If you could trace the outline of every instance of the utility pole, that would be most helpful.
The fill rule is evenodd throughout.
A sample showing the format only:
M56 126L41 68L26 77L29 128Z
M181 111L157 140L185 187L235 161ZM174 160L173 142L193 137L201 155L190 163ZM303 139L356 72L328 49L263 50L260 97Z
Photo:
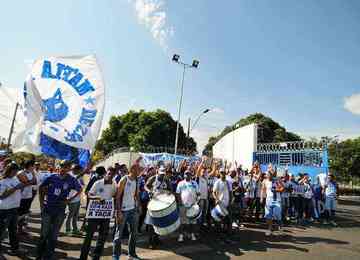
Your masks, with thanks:
M14 129L14 126L16 118L17 112L19 105L18 101L16 104L14 113L12 121L10 130L8 140L7 146L7 150L10 151L11 140Z
M187 136L189 139L190 131L190 125L191 119L189 116L188 120L187 131Z

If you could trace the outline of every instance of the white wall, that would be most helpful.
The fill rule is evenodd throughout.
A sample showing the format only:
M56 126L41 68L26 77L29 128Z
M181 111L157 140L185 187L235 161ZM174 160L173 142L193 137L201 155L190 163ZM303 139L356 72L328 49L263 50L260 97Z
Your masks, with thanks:
M246 126L239 128L229 133L219 140L213 147L213 157L221 159L226 160L234 165L235 161L243 166L243 169L251 169L253 162L253 153L256 152L257 146L257 124L251 124Z

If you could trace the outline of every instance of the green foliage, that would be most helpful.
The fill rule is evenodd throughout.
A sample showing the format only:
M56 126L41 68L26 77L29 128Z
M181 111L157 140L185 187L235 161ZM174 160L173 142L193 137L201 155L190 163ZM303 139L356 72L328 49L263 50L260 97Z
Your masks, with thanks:
M132 110L127 113L119 116L111 116L109 123L109 127L103 131L101 136L96 145L96 150L103 153L105 155L118 148L123 147L132 147L138 151L143 151L150 147L174 147L176 128L176 123L168 112L162 110L158 110L151 112L147 112L143 110L137 111ZM178 146L179 150L186 149L192 153L196 151L196 144L193 138L187 138L182 126L180 124L179 131L179 137Z
M270 118L260 113L256 113L241 119L232 126L226 126L223 131L219 135L214 137L210 137L208 143L205 147L203 154L207 154L211 155L213 145L224 136L229 133L237 127L242 127L254 123L258 124L258 142L261 143L282 142L287 141L297 141L301 140L301 137L291 132L287 132L285 128Z
M329 152L330 170L336 173L336 174L340 180L348 182L354 177L360 178L360 137L354 139L350 139L340 142L334 141L329 144Z

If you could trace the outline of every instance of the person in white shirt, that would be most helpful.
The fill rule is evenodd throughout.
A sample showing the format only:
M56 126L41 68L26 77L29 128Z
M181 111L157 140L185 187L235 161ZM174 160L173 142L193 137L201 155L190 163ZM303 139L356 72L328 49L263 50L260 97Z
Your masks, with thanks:
M69 195L68 200L68 213L65 225L66 227L66 235L72 235L70 234L77 236L83 234L78 230L77 221L78 221L81 204L81 194L74 190L72 190ZM72 167L72 171L71 175L75 178L76 178L82 188L84 187L83 175L82 168L80 165L75 165ZM72 229L71 231L71 227L72 225Z
M323 188L323 192L325 196L325 215L326 219L324 223L325 224L329 223L330 222L333 226L337 226L336 222L334 221L336 209L336 202L338 195L338 185L336 181L335 177L336 176L331 173L329 173L324 187Z
M248 218L251 219L252 217L253 210L254 206L253 207L256 194L257 180L252 170L249 175L248 173L243 179L243 185L245 189L244 199L245 201L244 205L245 204L247 211Z
M313 195L314 193L310 182L312 181L310 179L307 173L304 176L304 204L305 220L309 222L312 222L313 220L313 205L312 201Z
M191 179L193 174L189 171L187 169L184 174L184 179L178 183L176 191L177 197L179 203L180 217L181 224L179 237L178 238L178 242L184 242L184 233L186 232L191 235L191 240L195 241L197 239L194 233L194 229L196 224L196 220L191 220L187 218L186 214L186 210L196 203L199 195L200 195L199 188L197 183Z
M20 206L21 196L21 190L24 186L19 180L16 176L18 169L18 165L11 163L5 167L2 178L0 178L0 240L3 236L3 234L7 228L8 229L9 235L9 239L11 248L10 255L15 255L19 256L23 255L25 251L19 249L19 242L17 233L18 217L18 210ZM1 239L0 241L0 249L1 247Z
M26 233L24 229L25 226L27 226L27 217L30 212L31 207L33 199L33 185L37 185L37 180L35 174L35 161L33 160L29 160L25 162L24 166L24 170L18 173L18 177L20 181L24 184L24 186L21 193L21 199L19 211L18 232L20 234L21 234L25 235Z
M116 230L113 242L113 260L119 260L121 253L121 240L124 228L127 223L130 227L129 246L129 259L137 259L139 258L136 253L136 241L137 231L139 203L139 191L138 186L137 179L143 170L143 168L140 164L141 158L140 156L130 168L129 174L122 177L117 188L116 198L115 202L116 222Z
M290 206L290 202L291 184L289 178L290 178L287 172L286 172L282 179L284 187L284 191L285 192L281 193L282 207L282 211L283 219L284 221L288 221L291 219L288 217L288 213Z
M202 161L197 170L197 177L196 179L199 187L200 197L199 206L200 206L202 210L202 214L200 222L201 225L205 225L205 223L206 217L208 213L209 201L209 192L208 175L208 171L206 166Z
M214 184L213 191L213 195L215 199L215 206L219 204L223 207L229 210L230 203L232 199L231 197L232 195L232 187L228 181L226 179L226 172L224 168L219 169L220 175L220 179L217 180ZM224 227L228 233L230 233L232 228L232 220L230 214L223 219Z
M88 219L88 223L86 231L86 236L83 242L81 250L80 260L86 260L88 257L94 233L99 232L95 250L94 248L92 259L99 260L102 255L103 250L105 242L109 232L110 222L111 219ZM96 181L91 188L88 193L88 200L97 200L103 202L111 200L115 197L116 191L116 184L113 179L114 175L114 171L108 171L104 178ZM102 166L102 171L107 171Z
M269 237L272 233L273 224L273 220L277 221L279 225L279 232L281 229L281 218L282 220L281 211L281 194L284 190L284 187L281 181L276 178L276 172L270 168L267 173L267 178L263 182L261 200L266 200L265 207L265 217L267 221L268 227L268 231L264 234Z

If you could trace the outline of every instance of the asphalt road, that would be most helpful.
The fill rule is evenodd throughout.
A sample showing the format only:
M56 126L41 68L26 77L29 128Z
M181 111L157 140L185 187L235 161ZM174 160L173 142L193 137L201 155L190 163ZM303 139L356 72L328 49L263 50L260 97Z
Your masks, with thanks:
M265 237L265 225L246 225L245 229L237 232L231 238L231 243L226 243L214 233L203 232L199 240L195 242L186 240L183 244L177 243L175 235L162 239L162 245L156 250L147 250L146 235L139 235L137 254L144 259L204 259L208 260L213 259L225 260L232 259L240 259L253 260L264 259L268 260L273 259L279 260L305 259L309 260L334 259L338 260L345 259L360 259L360 198L342 198L339 202L337 220L339 226L335 228L318 224L304 228L300 228L292 226L284 228L284 234L273 236L269 238ZM39 210L35 206L30 221L30 236L21 238L21 246L30 251L24 258L13 257L5 254L8 247L7 239L3 244L5 248L4 259L34 259L34 249L38 240L40 227ZM60 236L57 248L57 259L78 259L83 238ZM111 259L111 239L105 245L104 259ZM124 254L127 250L127 246L123 246ZM126 255L121 259L127 259Z

